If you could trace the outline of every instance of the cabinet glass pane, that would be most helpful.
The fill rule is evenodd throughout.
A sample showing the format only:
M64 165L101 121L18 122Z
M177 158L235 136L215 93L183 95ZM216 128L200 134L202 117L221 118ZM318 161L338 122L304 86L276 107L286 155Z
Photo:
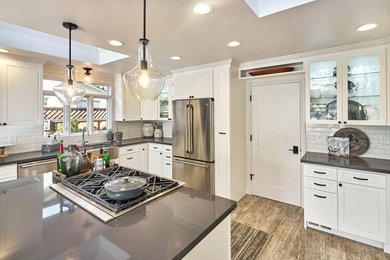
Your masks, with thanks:
M365 56L350 58L348 60L348 120L380 120L380 55L371 55L369 56Z
M314 63L310 64L310 119L315 120L336 120L337 118L337 74L336 60L328 61Z
M160 114L159 117L162 118L168 118L169 116L168 103L169 105L169 98L168 87L169 85L170 84L166 83L159 97Z

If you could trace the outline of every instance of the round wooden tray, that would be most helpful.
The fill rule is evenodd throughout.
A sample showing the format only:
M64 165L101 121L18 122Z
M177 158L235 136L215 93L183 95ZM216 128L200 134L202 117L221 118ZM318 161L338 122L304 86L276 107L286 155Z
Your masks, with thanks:
M342 137L349 138L350 152L350 156L356 156L364 154L368 149L370 144L368 137L365 133L358 129L354 128L344 128L337 131L334 135L334 137Z

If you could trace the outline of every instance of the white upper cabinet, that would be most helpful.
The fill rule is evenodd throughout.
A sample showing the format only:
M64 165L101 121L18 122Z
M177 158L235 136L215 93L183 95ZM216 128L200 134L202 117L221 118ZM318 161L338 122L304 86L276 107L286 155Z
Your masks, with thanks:
M174 92L173 99L178 99L201 98L208 98L213 97L213 69L204 69L200 70L197 70L189 72L183 72L174 74Z
M122 79L122 74L116 74L115 77L115 121L133 121L140 120L141 116L141 106L140 101L136 100L126 88Z
M230 71L229 67L222 67L214 69L214 94L215 100L214 112L215 132L221 132L225 133L229 131L230 117Z
M158 120L158 109L159 99L158 97L155 101L145 100L141 101L141 120Z
M167 79L164 87L158 99L158 114L159 120L171 120L172 118L172 90L174 83L173 79Z
M41 64L36 64L24 62L14 61L0 60L0 89L1 99L0 103L1 107L0 122L2 125L29 124L43 124L43 98L42 81L43 83L42 73L43 69Z
M307 88L306 95L306 118L308 123L326 123L343 124L366 125L385 125L387 120L386 89L386 52L384 48L378 48L369 50L349 52L329 59L324 58L320 60L310 60L306 66L306 84Z

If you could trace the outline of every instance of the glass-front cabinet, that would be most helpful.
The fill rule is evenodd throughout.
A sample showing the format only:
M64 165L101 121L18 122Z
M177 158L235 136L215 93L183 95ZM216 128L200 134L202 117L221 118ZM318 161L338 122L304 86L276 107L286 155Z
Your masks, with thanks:
M310 62L308 66L309 72L306 82L308 89L306 97L307 106L307 122L314 124L323 124L330 123L364 125L386 125L386 74L385 53L385 49L376 49L371 51L357 52L352 52L349 54L341 55L334 59L322 60Z
M159 96L159 104L158 108L159 120L171 120L172 116L171 105L172 107L171 100L171 94L173 81L171 79L167 79L164 87Z

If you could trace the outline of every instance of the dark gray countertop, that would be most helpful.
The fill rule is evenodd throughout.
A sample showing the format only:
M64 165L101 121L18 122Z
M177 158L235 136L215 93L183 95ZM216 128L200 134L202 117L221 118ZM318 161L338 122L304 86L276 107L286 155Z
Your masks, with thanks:
M337 167L351 169L376 172L390 174L390 160L383 159L379 159L363 157L348 157L350 158L343 157L333 156L323 153L307 152L301 159L301 163L307 163L321 165Z
M44 153L41 151L36 151L32 152L28 152L15 154L8 155L10 156L4 158L0 158L0 166L9 164L22 163L26 163L41 160L56 158L58 152ZM171 145L172 143L172 138L161 138L157 139L153 138L134 138L132 139L126 139L119 143L117 142L106 142L91 144L90 147L99 146L103 146L107 147L114 146L120 147L123 146L132 145L150 142Z
M0 230L0 237L7 237L7 242L12 243L12 247L7 250L2 248L0 239L0 259L71 259L93 259L98 254L105 254L103 259L180 259L184 256L225 218L233 211L237 204L233 201L183 187L158 199L144 205L106 224L66 199L49 188L52 179L50 173L33 177L0 183L0 191L6 191L7 201L17 201L17 203L0 203L0 215L4 221Z

